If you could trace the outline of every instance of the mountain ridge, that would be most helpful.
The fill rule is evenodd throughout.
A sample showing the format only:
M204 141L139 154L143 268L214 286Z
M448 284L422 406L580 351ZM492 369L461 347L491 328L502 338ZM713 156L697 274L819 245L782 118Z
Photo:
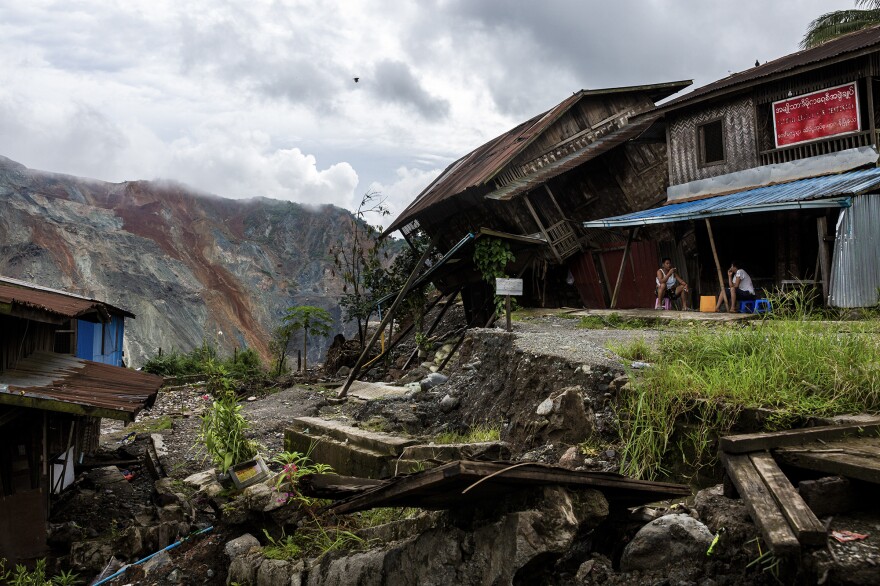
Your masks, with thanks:
M343 329L338 302L343 286L329 254L330 247L346 233L352 213L331 205L311 206L261 197L244 200L227 199L167 181L131 181L113 183L32 169L0 155L0 274L102 299L132 311L138 317L127 326L125 351L130 365L137 366L160 349L188 350L206 340L231 353L234 347L251 347L268 360L268 342L286 307L304 304L322 306L334 316L336 331ZM309 358L321 360L324 345L317 339Z

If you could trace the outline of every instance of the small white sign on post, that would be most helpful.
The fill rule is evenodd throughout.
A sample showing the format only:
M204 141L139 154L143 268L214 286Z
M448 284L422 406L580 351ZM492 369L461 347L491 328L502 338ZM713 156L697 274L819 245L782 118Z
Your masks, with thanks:
M523 279L501 278L496 278L496 295L506 295L521 296L523 291Z
M511 312L510 295L521 296L523 289L523 279L496 278L496 295L505 295L506 323L506 330L511 332Z

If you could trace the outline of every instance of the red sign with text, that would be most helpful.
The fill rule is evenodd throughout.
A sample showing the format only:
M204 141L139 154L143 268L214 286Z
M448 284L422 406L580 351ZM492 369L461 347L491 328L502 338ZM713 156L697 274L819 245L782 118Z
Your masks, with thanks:
M859 117L858 96L855 82L779 101L772 103L776 148L831 137L838 135L861 130Z

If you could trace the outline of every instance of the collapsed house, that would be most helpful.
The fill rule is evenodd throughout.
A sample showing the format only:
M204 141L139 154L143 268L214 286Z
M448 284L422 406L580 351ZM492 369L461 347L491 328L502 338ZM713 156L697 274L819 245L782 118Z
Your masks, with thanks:
M153 404L162 381L161 377L122 368L124 320L135 316L122 309L100 301L7 278L0 278L0 557L17 561L45 555L47 522L52 494L57 494L73 482L75 466L98 445L101 417L131 422L140 410Z
M722 273L734 258L748 270L756 286L767 289L816 286L829 306L863 307L877 304L880 279L880 171L877 167L877 121L880 96L875 79L880 73L880 28L874 27L736 73L667 102L653 112L666 127L669 183L663 207L583 223L586 229L627 231L634 243L640 240L639 230L668 226L673 240L663 244L684 254L675 261L691 275L690 284L704 295L716 295L725 282ZM642 268L636 256L622 286L651 289L657 265Z
M437 248L447 255L431 269L431 280L444 295L461 290L469 322L478 325L494 293L473 265L473 247L465 245L485 235L506 241L517 258L507 269L525 281L524 295L528 303L550 306L581 303L594 307L604 307L612 301L609 275L616 276L622 257L623 243L619 235L584 231L582 221L654 207L667 185L666 143L654 105L691 84L688 80L650 85L579 91L544 113L538 115L481 146L448 166L385 230L386 235L398 230L409 243L420 233L437 239ZM657 248L651 252L651 265L656 267ZM626 297L623 302L635 305L639 300Z

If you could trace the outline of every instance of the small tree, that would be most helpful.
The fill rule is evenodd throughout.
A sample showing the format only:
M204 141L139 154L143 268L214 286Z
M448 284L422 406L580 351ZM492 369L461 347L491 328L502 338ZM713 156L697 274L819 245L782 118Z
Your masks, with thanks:
M344 293L340 300L340 306L344 309L346 320L354 319L357 323L359 339L362 346L365 342L367 328L370 316L375 310L375 300L385 294L384 280L385 270L383 266L384 243L376 240L382 228L365 221L368 215L378 215L384 217L390 213L385 203L386 198L377 192L368 192L363 197L355 213L351 216L348 230L331 248L331 254L344 282Z
M288 309L283 319L285 326L288 330L290 335L299 330L303 330L303 370L307 370L307 341L309 335L318 336L325 336L329 333L333 320L331 315L324 309L312 306L295 306Z

